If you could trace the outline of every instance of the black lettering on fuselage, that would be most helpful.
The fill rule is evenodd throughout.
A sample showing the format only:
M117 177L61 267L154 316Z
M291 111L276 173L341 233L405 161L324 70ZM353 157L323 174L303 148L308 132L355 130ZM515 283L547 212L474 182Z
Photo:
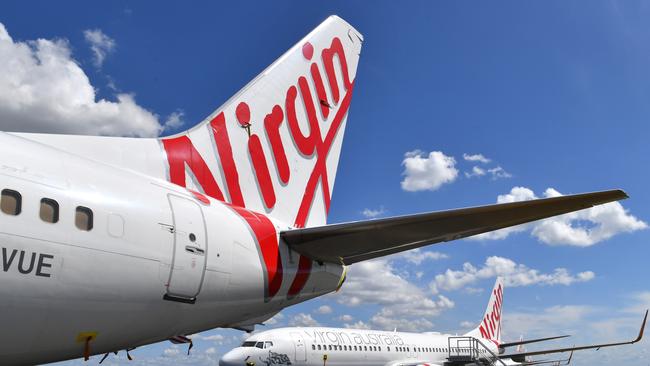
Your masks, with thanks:
M18 270L21 274L27 274L31 273L34 267L34 264L36 253L31 252L31 258L29 263L29 267L25 270L23 267L25 260L25 251L21 251L20 253L20 257L19 261Z
M51 273L45 271L45 269L52 268L52 262L45 262L48 260L54 259L54 255L31 252L27 252L23 250L12 249L11 251L6 248L2 248L2 268L4 272L8 272L12 270L16 271L21 274L26 275L34 272L35 276L46 277L51 277ZM17 265L15 264L17 255L18 257Z
M36 273L36 276L46 277L50 277L51 275L50 273L46 273L42 272L43 268L51 268L53 264L49 263L45 263L45 261L43 261L47 258L52 259L55 257L53 255L45 254L40 254Z
M9 257L7 255L7 248L2 248L3 260L3 271L6 272L8 271L16 255L17 251L14 249Z

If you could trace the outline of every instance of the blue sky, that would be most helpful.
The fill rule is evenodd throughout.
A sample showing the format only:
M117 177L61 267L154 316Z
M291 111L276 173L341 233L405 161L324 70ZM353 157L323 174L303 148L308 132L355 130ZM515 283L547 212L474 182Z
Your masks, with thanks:
M641 1L435 2L335 1L310 3L281 1L264 4L173 3L116 1L100 3L11 2L0 4L0 21L14 45L22 43L38 49L37 39L46 40L58 58L73 62L80 72L51 75L41 83L92 86L90 98L125 104L118 96L127 94L147 123L164 128L163 134L181 131L204 118L331 13L343 17L365 36L329 220L335 222L364 219L364 213L388 216L492 203L501 200L540 197L549 188L565 194L621 187L631 196L621 206L530 227L500 239L466 240L429 247L416 256L398 256L353 267L346 287L339 293L287 309L268 327L292 324L350 325L450 332L460 332L481 318L495 274L505 274L511 285L505 293L505 335L510 338L575 334L568 344L632 337L650 300L647 282L650 230L644 228L650 220L649 164L650 112L650 4ZM191 357L166 343L136 349L134 364L213 364L217 357L242 339L241 331L217 330L201 334ZM636 346L576 354L575 365L607 365L618 359L639 365L650 354L650 342ZM0 76L0 118L13 98L5 77ZM1 125L0 129L57 131L56 121L49 125ZM372 283L382 282L403 288L394 300L381 288L369 288ZM106 363L126 364L123 355ZM113 133L127 135L128 123ZM14 57L5 49L0 57Z

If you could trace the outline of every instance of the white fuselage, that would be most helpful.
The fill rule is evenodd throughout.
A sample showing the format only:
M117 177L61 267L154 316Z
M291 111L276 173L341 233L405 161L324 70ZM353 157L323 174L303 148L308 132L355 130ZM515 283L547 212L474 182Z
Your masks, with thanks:
M0 266L0 322L3 336L0 345L1 365L33 364L82 357L88 337L90 354L104 353L163 340L175 335L188 334L217 327L237 327L262 321L288 305L294 304L337 289L343 273L343 266L315 263L307 283L299 294L288 297L288 289L297 271L297 262L283 243L276 247L282 254L282 285L272 298L268 296L268 284L261 264L257 241L242 219L230 206L159 179L100 163L16 136L0 132L0 189L19 193L20 211L7 205L0 214ZM92 230L80 230L75 220L79 207L92 211ZM43 214L43 199L54 200L58 206L56 223ZM276 235L282 225L273 221L272 235Z
M220 359L220 366L244 366L248 361L250 365L292 365L299 366L348 365L387 366L410 365L441 365L449 359L451 349L451 355L468 355L471 351L467 343L457 342L460 337L433 333L414 333L336 328L299 328L282 328L259 333L248 338L243 345L232 350ZM497 346L489 340L479 339L487 348L479 348L479 358L487 357L490 351L497 355Z

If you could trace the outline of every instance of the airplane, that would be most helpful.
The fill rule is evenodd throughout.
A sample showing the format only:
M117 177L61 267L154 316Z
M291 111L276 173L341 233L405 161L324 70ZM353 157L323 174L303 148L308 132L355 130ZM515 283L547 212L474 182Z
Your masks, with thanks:
M428 366L497 365L501 366L520 365L562 365L569 364L574 351L579 350L602 348L636 343L642 339L648 315L647 310L638 337L631 341L528 352L519 348L514 353L505 352L508 348L533 343L543 342L568 336L561 336L506 343L501 342L504 290L503 279L497 278L483 318L477 327L461 336L434 332L417 333L343 328L309 327L298 327L278 328L254 334L245 340L242 345L231 350L220 359L219 366L278 366L283 365L306 366L350 366L354 365L377 366ZM571 356L567 360L535 361L527 360L527 356L571 352Z
M624 191L615 190L366 221L326 225L363 39L356 29L337 16L330 16L203 121L183 133L159 138L141 138L20 133L0 133L0 242L2 271L0 275L0 365L15 365L45 363L115 352L220 327L248 330L287 307L338 290L346 279L346 265L426 245L445 242L628 198Z

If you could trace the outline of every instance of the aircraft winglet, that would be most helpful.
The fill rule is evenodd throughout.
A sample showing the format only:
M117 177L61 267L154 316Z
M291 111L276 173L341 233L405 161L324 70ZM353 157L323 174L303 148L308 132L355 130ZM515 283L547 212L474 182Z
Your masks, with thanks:
M646 326L648 314L649 310L647 308L641 328L639 332L638 337L631 343L635 343L639 341L643 338L644 332Z

